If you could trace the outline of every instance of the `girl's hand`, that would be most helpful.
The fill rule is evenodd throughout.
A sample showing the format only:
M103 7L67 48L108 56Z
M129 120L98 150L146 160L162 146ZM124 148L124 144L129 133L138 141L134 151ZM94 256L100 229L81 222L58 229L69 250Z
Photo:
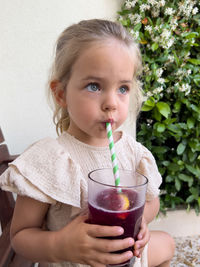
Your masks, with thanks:
M139 258L140 258L143 250L145 246L148 242L150 238L150 234L149 230L147 226L147 224L144 218L144 216L143 216L141 225L139 233L137 237L138 240L135 243L134 248L134 252L133 250L134 256L135 256Z
M107 264L116 264L124 262L128 260L133 257L133 253L129 251L119 254L113 253L109 253L116 251L124 249L134 245L134 241L133 238L119 239L111 240L107 239L103 239L103 237L114 236L112 237L123 235L123 228L116 226L104 226L96 225L85 223L87 216L80 215L63 228L55 233L54 243L53 246L57 248L56 251L54 250L55 261L69 261L84 264L86 264L97 267L105 266ZM141 229L141 234L143 233Z

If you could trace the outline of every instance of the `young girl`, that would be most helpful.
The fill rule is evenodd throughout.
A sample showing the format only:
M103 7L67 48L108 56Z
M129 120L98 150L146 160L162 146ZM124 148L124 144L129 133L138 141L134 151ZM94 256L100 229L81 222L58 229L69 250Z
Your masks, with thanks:
M118 264L137 256L134 266L169 266L174 252L174 246L173 239L167 234L163 232L149 232L147 226L155 217L159 210L159 188L161 180L154 158L149 151L130 136L116 129L123 124L128 116L129 108L136 111L140 105L141 94L137 76L141 67L141 59L138 47L131 37L122 26L116 23L104 20L87 20L71 26L64 31L58 39L55 58L50 79L49 86L55 105L54 119L58 130L62 134L56 139L46 138L32 145L19 157L15 160L1 177L0 181L2 189L18 193L17 200L11 227L11 239L13 248L20 254L36 262L48 262L48 266L80 266L89 265L97 267L101 267L107 264ZM87 205L87 177L89 172L95 169L112 167L105 126L106 122L111 122L113 130L119 168L137 170L147 176L149 180L146 198L146 203L141 227L137 241L132 238L110 240L102 238L108 236L120 236L123 232L123 228L115 226L108 226L92 225L87 223L87 214L83 215L82 212ZM134 245L134 250L118 254L112 252L126 248Z

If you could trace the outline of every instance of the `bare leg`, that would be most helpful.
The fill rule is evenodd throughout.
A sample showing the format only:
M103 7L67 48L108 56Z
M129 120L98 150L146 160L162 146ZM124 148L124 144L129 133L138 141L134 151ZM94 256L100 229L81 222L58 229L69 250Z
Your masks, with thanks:
M160 231L151 231L151 236L149 241L148 250L148 266L151 267L159 266L160 267L168 267L170 266L170 262L173 257L175 249L175 244L173 238L168 234L164 232Z

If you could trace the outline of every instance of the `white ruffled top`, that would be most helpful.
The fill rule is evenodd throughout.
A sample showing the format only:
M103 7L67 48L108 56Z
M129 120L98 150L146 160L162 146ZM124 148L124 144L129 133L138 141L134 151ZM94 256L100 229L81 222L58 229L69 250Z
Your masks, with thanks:
M51 204L47 216L47 227L51 230L56 230L67 224L76 215L87 206L87 178L90 171L101 168L112 168L109 147L94 147L81 142L66 132L56 139L46 138L37 142L32 145L14 161L9 164L9 168L0 176L0 187L4 190L12 191L18 194L30 197L42 202ZM148 202L159 195L159 189L162 179L153 156L149 150L136 141L130 136L122 132L121 138L115 143L115 147L118 164L120 169L133 170L137 170L148 178L148 184L146 198ZM147 251L144 250L141 261L139 258L133 266L147 266ZM66 263L52 263L48 266L84 266L79 264Z

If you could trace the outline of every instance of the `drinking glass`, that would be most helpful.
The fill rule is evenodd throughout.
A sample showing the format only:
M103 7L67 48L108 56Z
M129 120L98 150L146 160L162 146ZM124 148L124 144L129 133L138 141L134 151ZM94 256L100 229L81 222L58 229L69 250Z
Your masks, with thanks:
M114 226L120 226L124 228L124 233L118 237L105 237L111 239L123 239L129 237L133 237L135 241L139 232L144 208L146 191L148 180L145 176L137 172L129 170L119 170L120 176L120 186L116 187L112 169L98 169L89 173L88 188L88 196L89 218L89 223L101 225ZM127 267L133 264L135 257L127 262L109 266L120 266ZM116 253L121 253L129 250L133 251L133 246L126 249L113 252Z

